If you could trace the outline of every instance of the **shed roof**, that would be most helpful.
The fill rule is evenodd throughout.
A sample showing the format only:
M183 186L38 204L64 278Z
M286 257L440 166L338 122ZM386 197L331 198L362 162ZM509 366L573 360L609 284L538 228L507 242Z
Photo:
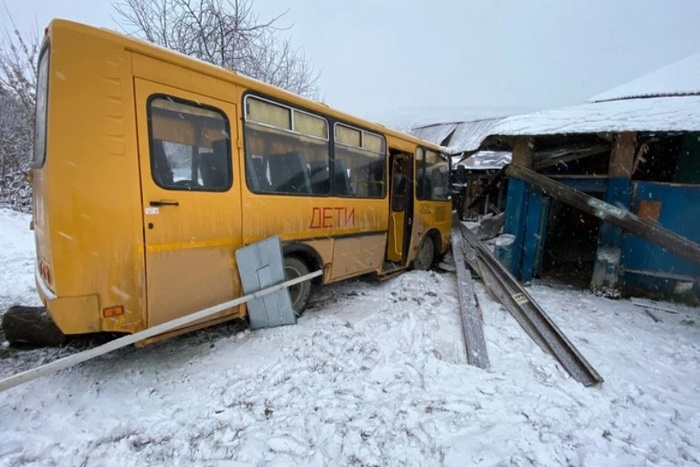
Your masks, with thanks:
M438 124L412 129L411 134L444 147L445 151L450 154L458 154L473 151L478 149L481 143L488 135L493 134L493 130L503 118L492 118L474 121Z
M492 129L491 135L514 135L544 135L586 133L640 131L700 131L700 96L679 96L674 97L640 98L635 99L588 103L509 117L502 120Z
M609 132L644 131L700 131L700 54L696 54L647 74L628 83L593 97L587 103L508 117L500 121L491 134L504 136L517 135L543 135Z
M595 102L646 97L700 95L700 53L663 67L620 86L616 87L591 98L588 102Z

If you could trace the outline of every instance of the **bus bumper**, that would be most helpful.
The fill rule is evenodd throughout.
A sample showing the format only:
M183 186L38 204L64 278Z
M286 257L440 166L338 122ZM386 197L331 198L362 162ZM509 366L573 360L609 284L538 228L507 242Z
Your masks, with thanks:
M99 297L96 295L92 295L73 297L58 297L50 290L46 286L43 280L37 273L36 276L37 287L40 297L46 308L51 318L59 329L65 334L82 334L100 332L100 318Z

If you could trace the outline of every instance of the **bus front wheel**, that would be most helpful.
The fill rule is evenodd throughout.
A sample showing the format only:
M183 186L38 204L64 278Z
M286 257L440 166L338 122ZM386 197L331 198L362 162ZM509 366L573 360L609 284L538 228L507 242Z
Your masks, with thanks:
M413 268L417 270L429 270L433 263L435 258L435 246L432 240L428 235L422 239L417 255L413 263Z
M311 292L311 281L307 280L292 286L288 288L290 297L295 314L299 316L303 313L308 304ZM285 280L289 280L306 275L310 272L306 264L296 257L289 256L284 258Z

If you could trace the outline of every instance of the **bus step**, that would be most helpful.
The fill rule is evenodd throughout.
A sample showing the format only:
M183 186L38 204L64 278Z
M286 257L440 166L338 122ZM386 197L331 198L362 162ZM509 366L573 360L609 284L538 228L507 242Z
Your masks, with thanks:
M380 280L386 280L398 275L406 270L406 266L403 266L399 264L390 262L384 262L382 270L376 277Z

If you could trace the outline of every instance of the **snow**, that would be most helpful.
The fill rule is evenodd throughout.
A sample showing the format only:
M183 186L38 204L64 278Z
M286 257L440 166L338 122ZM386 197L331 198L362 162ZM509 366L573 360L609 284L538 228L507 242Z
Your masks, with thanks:
M700 96L685 96L683 97L670 97L648 98L603 102L587 103L504 118L492 128L490 135L546 135L606 132L651 131L667 132L672 131L700 131Z
M0 208L0 256L0 313L4 313L5 308L14 304L20 304L32 306L40 304L36 289L34 278L35 251L34 240L30 227L31 216L4 208Z
M634 80L595 96L589 100L595 102L644 97L690 95L700 95L700 53L688 57L644 75Z
M453 274L413 271L386 282L358 279L322 288L315 294L313 306L296 325L252 332L236 324L216 327L143 348L127 348L0 394L0 416L4 432L0 440L0 465L253 465L372 465L393 466L416 465L686 465L700 462L700 321L697 308L639 300L610 300L576 289L535 284L528 290L606 381L600 387L586 388L574 381L551 356L544 354L518 326L513 318L476 283L491 366L487 372L466 364ZM32 242L28 216L5 210L0 211L0 235L5 247L0 254L0 307L16 301L34 301ZM0 375L6 375L26 365L23 351L0 355ZM46 360L54 350L37 350Z
M522 109L484 109L481 113L468 108L442 109L438 108L397 112L393 120L398 126L416 136L440 145L445 144L446 153L455 154L477 150L488 136L529 136L604 132L661 131L700 131L700 54L696 54L662 68L596 96L584 104L525 113ZM384 120L393 121L388 115Z
M450 154L460 154L478 149L484 139L491 134L493 129L503 117L484 119L472 121L462 121L455 123L445 123L426 126L412 129L410 133L419 138L444 146L444 151Z
M412 107L403 107L387 110L364 116L369 119L393 129L406 132L419 128L437 125L500 118L510 115L529 112L536 110L530 107L497 107L423 106L416 106ZM440 143L436 140L436 144Z

